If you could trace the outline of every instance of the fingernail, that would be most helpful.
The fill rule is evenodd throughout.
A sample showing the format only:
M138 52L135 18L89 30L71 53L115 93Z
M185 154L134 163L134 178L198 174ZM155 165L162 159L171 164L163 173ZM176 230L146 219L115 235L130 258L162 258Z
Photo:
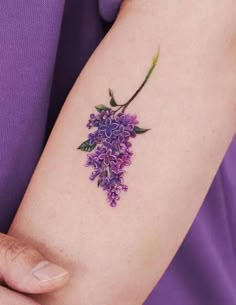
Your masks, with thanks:
M55 264L50 263L49 261L41 261L40 263L35 266L31 272L32 275L40 281L43 282L51 281L59 278L64 277L68 275L68 273L66 270L59 266Z

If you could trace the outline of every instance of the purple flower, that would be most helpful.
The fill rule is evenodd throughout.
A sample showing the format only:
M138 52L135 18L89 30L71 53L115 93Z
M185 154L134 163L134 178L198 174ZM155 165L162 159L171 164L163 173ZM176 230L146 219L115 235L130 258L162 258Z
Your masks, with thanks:
M108 110L102 110L100 113L100 118L103 122L104 121L108 118L109 118L113 115L114 111L110 109L106 109Z
M117 119L121 122L120 123L126 126L130 124L134 125L133 126L139 123L137 119L136 115L125 114L123 113L118 113L117 115Z
M105 124L104 124L100 126L99 125L99 130L100 134L103 134L104 133L107 138L110 138L112 135L115 129L116 130L119 126L120 125L116 122L111 120L111 118L107 118L105 122Z
M98 126L99 122L99 117L94 114L90 114L90 117L88 122L86 126L90 129L93 127L94 127Z
M99 160L102 160L103 161L105 165L109 165L113 162L116 162L117 159L115 155L112 154L112 150L110 149L109 148L106 152L99 155Z
M95 180L95 179L99 174L99 170L96 170L95 172L94 170L90 176L90 180L93 180L91 181Z
M127 191L128 186L123 183L125 171L124 168L130 165L132 153L131 149L132 145L129 139L136 136L135 126L138 122L136 116L122 113L116 113L110 109L106 110L101 110L98 115L91 114L87 126L90 130L91 127L97 127L97 130L93 133L88 134L89 145L97 144L95 150L87 155L87 159L86 166L90 166L94 169L90 176L90 180L94 180L97 179L97 185L107 192L107 199L112 207L116 206L122 191Z
M118 163L121 169L122 168L125 166L129 166L131 163L131 159L130 161L129 155L128 157L125 153L124 155L122 155L119 159Z
M95 143L96 143L96 134L92 133L89 133L88 137L89 141L89 144L92 145Z

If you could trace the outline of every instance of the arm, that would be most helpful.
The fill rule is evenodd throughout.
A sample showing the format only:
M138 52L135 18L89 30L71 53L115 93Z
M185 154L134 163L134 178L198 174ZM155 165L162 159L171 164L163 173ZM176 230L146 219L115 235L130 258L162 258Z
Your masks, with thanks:
M211 0L197 2L191 1L158 1L150 0L141 5L141 1L126 1L113 27L92 56L69 94L41 158L10 231L11 235L18 236L44 250L48 257L53 258L70 270L71 280L63 290L38 299L44 304L123 305L140 305L161 277L184 239L197 213L234 134L236 124L235 85L236 77L233 53L234 19L231 1L224 1L224 10ZM161 48L159 61L147 84L129 107L128 113L137 113L142 126L152 128L148 132L132 140L134 155L125 177L129 189L127 193L123 193L117 207L111 208L106 202L105 193L89 180L90 168L83 167L87 157L84 152L76 149L81 142L87 138L88 131L85 125L95 105L108 101L108 88L113 89L117 100L122 102L127 100L143 79L159 44Z

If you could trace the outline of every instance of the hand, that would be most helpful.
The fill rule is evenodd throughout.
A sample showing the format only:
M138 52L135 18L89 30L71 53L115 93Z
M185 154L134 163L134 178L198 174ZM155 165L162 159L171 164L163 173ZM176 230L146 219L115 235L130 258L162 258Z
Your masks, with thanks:
M0 286L0 305L4 305L8 304L15 305L40 305L22 293L40 294L52 291L60 287L66 283L69 278L68 272L64 269L48 261L36 250L30 246L10 236L0 233L0 282L9 288ZM9 287L20 292L13 291Z

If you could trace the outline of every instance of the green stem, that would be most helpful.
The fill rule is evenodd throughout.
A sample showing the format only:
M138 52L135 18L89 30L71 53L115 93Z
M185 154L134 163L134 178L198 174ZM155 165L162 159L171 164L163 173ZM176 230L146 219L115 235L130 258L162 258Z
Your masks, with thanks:
M117 105L120 106L120 107L115 110L114 113L118 112L121 108L123 108L125 104L121 105Z
M159 46L157 53L153 59L152 65L151 66L144 80L140 86L129 100L118 109L119 110L123 107L122 111L120 112L124 113L125 110L128 106L134 99L139 93L145 85L152 73L157 63L159 56L160 52L160 48Z

